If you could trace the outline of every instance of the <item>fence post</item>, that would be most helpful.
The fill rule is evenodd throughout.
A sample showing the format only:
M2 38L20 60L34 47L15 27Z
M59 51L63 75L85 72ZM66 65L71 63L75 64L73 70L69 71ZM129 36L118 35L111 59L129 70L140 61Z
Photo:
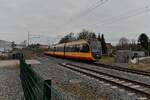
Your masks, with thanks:
M44 83L44 100L51 100L51 88L50 90L51 84L51 80L45 80Z

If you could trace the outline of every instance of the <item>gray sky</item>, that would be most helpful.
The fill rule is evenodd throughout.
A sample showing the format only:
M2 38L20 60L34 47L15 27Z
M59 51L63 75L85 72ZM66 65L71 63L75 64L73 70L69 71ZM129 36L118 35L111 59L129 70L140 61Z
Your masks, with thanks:
M117 43L120 37L126 37L132 39L137 39L138 35L143 32L150 36L150 0L110 0L101 6L86 14L86 15L76 19L76 20L69 22L70 19L74 19L74 17L78 15L84 11L92 5L95 5L98 0L0 0L0 39L4 40L20 42L27 39L27 31L35 35L41 35L41 39L33 39L33 41L45 43L51 42L52 43L59 40L64 35L69 32L79 32L83 29L87 29L93 31L97 33L104 33L106 38L107 42ZM126 15L120 15L124 13Z

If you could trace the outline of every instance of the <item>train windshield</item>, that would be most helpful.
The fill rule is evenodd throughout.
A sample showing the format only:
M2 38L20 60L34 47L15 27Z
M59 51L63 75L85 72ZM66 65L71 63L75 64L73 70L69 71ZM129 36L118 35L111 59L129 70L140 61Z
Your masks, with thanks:
M92 56L96 59L100 59L101 57L101 43L98 41L92 41L91 40L90 45Z
M101 52L101 43L98 41L92 41L91 43L90 41L91 52Z

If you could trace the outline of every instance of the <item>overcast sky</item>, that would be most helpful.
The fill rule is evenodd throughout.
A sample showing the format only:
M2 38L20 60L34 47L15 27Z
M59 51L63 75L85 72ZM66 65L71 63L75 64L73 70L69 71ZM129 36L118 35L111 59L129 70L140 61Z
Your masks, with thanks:
M20 42L27 39L27 33L29 30L31 34L36 35L40 35L41 38L33 38L32 41L46 43L50 42L51 43L57 41L68 32L80 32L83 28L98 33L104 33L107 42L117 43L120 37L126 37L132 39L137 39L138 35L143 32L150 36L150 0L109 0L104 4L92 10L90 8L98 4L97 2L102 0L0 0L0 39L4 40ZM84 15L84 11L88 11L85 13ZM81 17L77 16L81 14Z

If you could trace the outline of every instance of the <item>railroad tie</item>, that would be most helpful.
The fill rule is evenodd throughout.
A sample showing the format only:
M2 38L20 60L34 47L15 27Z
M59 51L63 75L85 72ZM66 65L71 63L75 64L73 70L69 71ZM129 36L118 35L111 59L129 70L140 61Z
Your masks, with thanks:
M117 89L119 87L115 86L111 86L112 89Z
M115 82L120 80L118 79L113 79L110 81L114 81Z
M114 78L108 76L104 76L101 78L104 78L108 80L113 80Z
M134 85L130 87L134 88L139 88L141 86L139 85Z
M138 90L145 91L148 89L146 88L141 87L142 88L138 88L140 89Z
M138 100L148 100L148 98L146 97L139 97Z
M111 85L108 83L102 85L109 86Z
M117 83L124 83L126 81L117 81Z
M123 83L123 85L127 86L131 86L133 84L131 83Z
M130 92L129 91L128 96L132 96L136 94L132 92Z

